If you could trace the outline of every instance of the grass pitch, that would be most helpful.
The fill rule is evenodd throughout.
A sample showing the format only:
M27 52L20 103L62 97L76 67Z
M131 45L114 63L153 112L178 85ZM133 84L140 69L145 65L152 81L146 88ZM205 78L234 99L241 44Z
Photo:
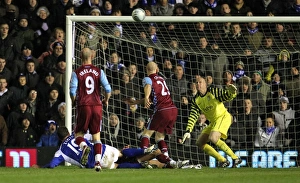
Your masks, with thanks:
M126 169L106 170L102 170L102 172L97 172L92 169L82 169L72 166L67 167L65 166L60 166L54 169L32 168L10 168L0 167L0 183L91 183L137 183L194 183L198 182L209 183L233 183L237 182L248 183L284 183L291 182L295 183L300 182L300 168L280 169L272 168L274 169L264 169L260 168L256 169L250 168L243 168L233 169L229 168L225 169L219 168L211 168L205 167L199 170L193 169Z

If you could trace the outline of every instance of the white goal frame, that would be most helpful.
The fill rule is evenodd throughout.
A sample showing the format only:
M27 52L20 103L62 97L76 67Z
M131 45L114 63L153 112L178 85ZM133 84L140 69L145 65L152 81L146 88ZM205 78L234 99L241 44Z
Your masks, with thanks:
M66 16L66 58L67 62L66 75L66 81L65 85L66 91L66 97L67 109L66 113L65 124L71 132L72 126L72 108L71 101L69 95L69 83L71 76L74 59L72 55L74 47L72 43L74 38L73 27L73 22L131 22L135 22L131 16L99 16L101 17L95 16ZM143 22L213 22L217 23L226 22L262 22L260 23L267 22L286 22L291 23L300 22L300 18L296 16L292 17L283 16L279 17L273 16L230 16L231 17L225 16L146 16Z

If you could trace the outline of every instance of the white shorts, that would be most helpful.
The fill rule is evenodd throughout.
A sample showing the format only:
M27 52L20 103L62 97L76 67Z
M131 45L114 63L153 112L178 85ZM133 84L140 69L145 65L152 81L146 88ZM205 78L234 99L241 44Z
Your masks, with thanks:
M104 150L104 152L102 156L101 161L100 163L102 168L105 169L115 169L115 163L118 159L120 154L120 152L117 148L104 144L102 144L102 150ZM105 145L105 151L104 149L103 145L104 147Z

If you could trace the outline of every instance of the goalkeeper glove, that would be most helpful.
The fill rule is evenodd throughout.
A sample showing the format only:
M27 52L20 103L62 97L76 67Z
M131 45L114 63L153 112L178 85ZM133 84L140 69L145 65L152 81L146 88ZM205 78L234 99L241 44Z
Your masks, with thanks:
M236 94L237 90L236 86L232 84L230 84L229 86L228 84L228 89L231 94Z
M184 135L182 141L181 145L182 144L186 141L185 140L190 138L191 136L190 132L187 131Z

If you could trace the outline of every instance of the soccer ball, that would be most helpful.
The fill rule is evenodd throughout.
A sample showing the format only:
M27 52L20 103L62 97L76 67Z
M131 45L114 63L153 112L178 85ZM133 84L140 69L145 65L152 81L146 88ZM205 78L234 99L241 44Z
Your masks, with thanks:
M143 9L139 8L138 8L134 10L133 9L132 16L132 17L135 21L140 22L144 20L146 15L145 16L145 11Z

